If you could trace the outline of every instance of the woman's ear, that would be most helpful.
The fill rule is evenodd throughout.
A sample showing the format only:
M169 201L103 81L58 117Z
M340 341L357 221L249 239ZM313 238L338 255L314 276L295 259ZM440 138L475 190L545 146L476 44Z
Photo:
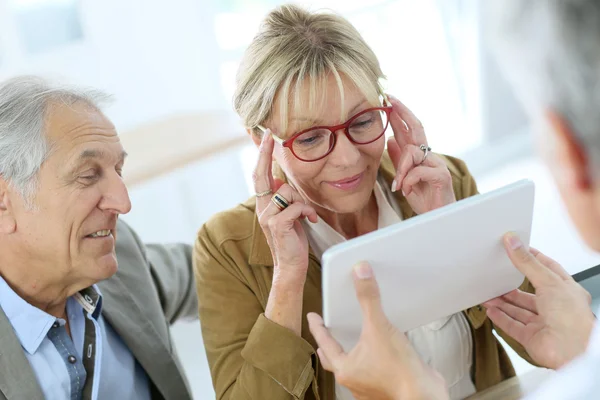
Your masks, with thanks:
M250 128L246 128L247 132L258 149L259 145L260 146L262 139L254 130Z

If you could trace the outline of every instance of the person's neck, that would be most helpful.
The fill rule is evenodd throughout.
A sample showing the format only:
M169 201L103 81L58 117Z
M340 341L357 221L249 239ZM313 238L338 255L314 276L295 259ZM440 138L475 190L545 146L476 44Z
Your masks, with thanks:
M4 256L0 262L0 275L14 292L25 301L35 307L55 317L59 318L66 319L66 303L68 298L79 291L85 288L72 283L62 282L52 282L43 278L43 275L37 274L28 268L22 268L23 264L10 263ZM19 265L21 268L5 268L10 265Z
M347 239L351 239L376 230L378 227L378 221L379 211L375 195L373 191L367 204L360 210L356 212L343 214L339 213L319 207L315 207L320 218L333 228L337 232Z

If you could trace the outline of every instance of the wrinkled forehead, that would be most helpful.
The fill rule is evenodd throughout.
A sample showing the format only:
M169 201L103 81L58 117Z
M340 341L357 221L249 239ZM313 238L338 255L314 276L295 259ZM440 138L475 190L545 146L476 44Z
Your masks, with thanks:
M115 128L111 121L99 110L93 106L82 101L74 103L53 102L48 105L45 114L45 125L44 129L47 139L51 141L58 141L62 139L68 139L70 134L86 128L86 127L91 129L96 128L106 131L112 130L116 136Z
M343 122L351 116L359 106L364 105L363 108L381 106L379 89L370 83L357 83L343 75L338 78L333 74L328 74L317 78L308 78L301 82L297 80L281 87L276 95L272 114L271 123L276 126L280 137L289 137L294 133L312 126L321 125L334 125Z
M123 151L121 143L115 128L111 121L100 111L92 106L82 102L73 104L50 104L47 108L44 131L51 150L50 157L60 157L65 163L77 156L85 149L101 149L108 159L114 152L114 158L120 157Z

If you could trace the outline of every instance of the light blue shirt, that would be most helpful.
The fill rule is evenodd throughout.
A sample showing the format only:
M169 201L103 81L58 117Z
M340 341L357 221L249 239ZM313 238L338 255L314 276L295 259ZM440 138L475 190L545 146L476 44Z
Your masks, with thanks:
M85 304L85 298L92 303L88 296L81 294L69 298L67 302L67 314L69 321L71 337L67 334L65 327L66 321L52 316L26 302L13 291L0 276L0 304L12 326L47 400L80 399L87 376L82 360L84 356L84 342L86 318L93 323L94 344L96 351L94 360L92 400L132 399L137 400L150 400L149 382L146 373L116 332L102 316L102 297L96 286L86 289L95 295L98 299L95 305ZM91 355L91 347L85 352Z

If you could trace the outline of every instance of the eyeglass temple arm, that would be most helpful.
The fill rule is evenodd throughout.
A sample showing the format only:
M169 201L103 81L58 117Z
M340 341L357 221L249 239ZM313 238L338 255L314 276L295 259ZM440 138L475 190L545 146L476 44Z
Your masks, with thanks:
M392 106L391 102L389 101L388 96L384 93L382 93L383 101L383 106L388 107Z
M283 144L284 140L280 138L273 133L271 131L271 135L275 142L280 143L278 144ZM261 125L257 125L257 128L261 130L264 133L266 133L267 129Z

